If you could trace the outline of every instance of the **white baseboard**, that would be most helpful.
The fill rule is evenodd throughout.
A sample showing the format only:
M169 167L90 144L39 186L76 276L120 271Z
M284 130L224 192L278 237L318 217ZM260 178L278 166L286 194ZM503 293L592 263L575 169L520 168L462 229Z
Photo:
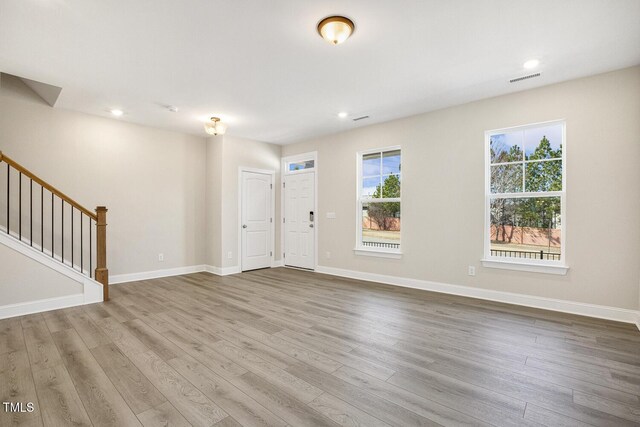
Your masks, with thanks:
M416 279L398 277L322 266L318 266L316 272L332 275L405 287L475 298L518 305L555 311L634 324L640 329L640 311L561 300L514 293L462 286Z
M84 294L75 294L66 296L39 300L1 306L0 309L0 319L37 313L87 304Z
M190 266L167 269L142 272L125 274L115 275L110 276L109 281L110 284L117 284L150 279L168 277L180 275L189 274L206 271L206 265L195 265L194 266Z
M223 268L210 265L193 265L195 266L180 267L176 268L150 271L116 275L112 275L109 279L110 285L150 279L167 277L202 272L208 272L216 275L223 276L240 273L241 271L240 266L225 267ZM277 267L282 265L273 265Z
M284 267L284 261L282 260L274 260L272 263L272 268L279 267Z
M85 304L98 303L103 301L103 288L102 284L73 268L68 264L62 263L60 258L55 259L45 252L43 252L38 248L30 246L29 242L21 241L4 233L0 233L0 244L4 245L50 269L69 278L83 286L83 293L24 302L0 306L0 319L17 316L70 307Z
M232 275L233 274L241 273L241 271L240 266L224 267L219 267L208 265L206 265L206 271L213 274L220 276Z

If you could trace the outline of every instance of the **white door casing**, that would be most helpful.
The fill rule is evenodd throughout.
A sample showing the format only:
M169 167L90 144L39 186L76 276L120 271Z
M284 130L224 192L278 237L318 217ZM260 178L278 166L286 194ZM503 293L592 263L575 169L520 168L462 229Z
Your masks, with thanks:
M273 225L272 208L272 194L273 174L242 170L241 175L241 263L241 271L270 267L272 262L272 229Z
M317 219L317 212L315 212L315 172L290 174L284 177L283 197L284 201L284 246L285 252L284 265L308 269L315 269L315 226Z

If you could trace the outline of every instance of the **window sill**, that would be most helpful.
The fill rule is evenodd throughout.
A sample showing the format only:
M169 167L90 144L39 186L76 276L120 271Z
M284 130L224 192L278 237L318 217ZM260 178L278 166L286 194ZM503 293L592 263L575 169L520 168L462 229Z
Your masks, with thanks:
M561 275L566 275L569 268L568 266L559 264L549 264L529 263L512 261L491 259L483 259L481 260L483 267L521 271L550 274Z
M374 249L354 248L354 254L360 256L367 256L383 258L396 259L402 259L402 252L396 251L372 250Z

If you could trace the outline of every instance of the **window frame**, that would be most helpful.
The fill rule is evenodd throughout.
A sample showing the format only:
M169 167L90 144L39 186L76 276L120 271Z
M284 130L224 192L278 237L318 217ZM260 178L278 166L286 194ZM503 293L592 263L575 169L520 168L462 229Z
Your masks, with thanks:
M481 262L484 267L565 275L569 267L566 263L566 232L567 226L566 203L567 181L567 167L566 160L567 152L566 123L564 119L554 120L485 131L484 155L485 159L484 218L484 253ZM491 193L491 168L490 141L492 136L511 132L524 131L554 125L562 125L562 157L558 160L562 160L562 191L526 192L524 186L522 192L510 193ZM492 199L512 198L546 198L549 197L560 197L561 237L560 260L545 260L491 256L491 238L490 229L491 223L490 208ZM497 164L520 163L525 163L524 158L522 162L506 162ZM526 167L523 167L523 183L526 175ZM537 161L549 161L554 159L541 159ZM523 157L527 148L523 146Z
M355 216L356 228L356 242L354 252L356 255L369 256L384 258L398 259L402 257L403 228L401 224L400 235L400 247L397 249L376 248L362 245L362 207L363 203L371 202L369 200L364 200L361 194L362 190L363 174L362 165L363 157L369 154L381 153L381 155L386 152L399 150L402 164L403 151L399 144L394 146L390 146L365 150L357 152L356 157L356 193L355 202L356 210ZM401 197L397 198L389 198L373 199L381 202L399 202L401 207L400 211L402 219L402 194L404 170L401 170L400 174L401 178L401 184L400 189Z
M316 171L317 165L317 159L316 152L312 152L310 153L305 153L297 155L293 155L285 158L283 158L282 173L284 175L289 175L294 174L311 172ZM289 170L290 165L296 163L306 162L308 161L313 161L314 166L310 168L301 169L297 170Z
M308 155L302 155L298 156L292 156L292 160L288 160L284 162L284 169L283 174L290 175L294 174L311 172L316 170L316 159L311 157ZM298 163L307 162L312 161L314 166L310 168L307 168L295 170L289 170L290 165Z

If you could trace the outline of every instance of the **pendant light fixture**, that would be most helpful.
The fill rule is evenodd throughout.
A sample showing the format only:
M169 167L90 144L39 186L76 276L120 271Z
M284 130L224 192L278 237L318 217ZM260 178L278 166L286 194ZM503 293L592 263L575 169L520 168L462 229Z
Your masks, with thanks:
M207 134L212 135L224 135L227 129L227 125L221 122L218 117L211 117L209 121L205 122L204 127Z
M343 16L330 16L320 21L317 27L318 33L328 42L334 45L340 44L349 38L353 32L355 27L353 21Z

